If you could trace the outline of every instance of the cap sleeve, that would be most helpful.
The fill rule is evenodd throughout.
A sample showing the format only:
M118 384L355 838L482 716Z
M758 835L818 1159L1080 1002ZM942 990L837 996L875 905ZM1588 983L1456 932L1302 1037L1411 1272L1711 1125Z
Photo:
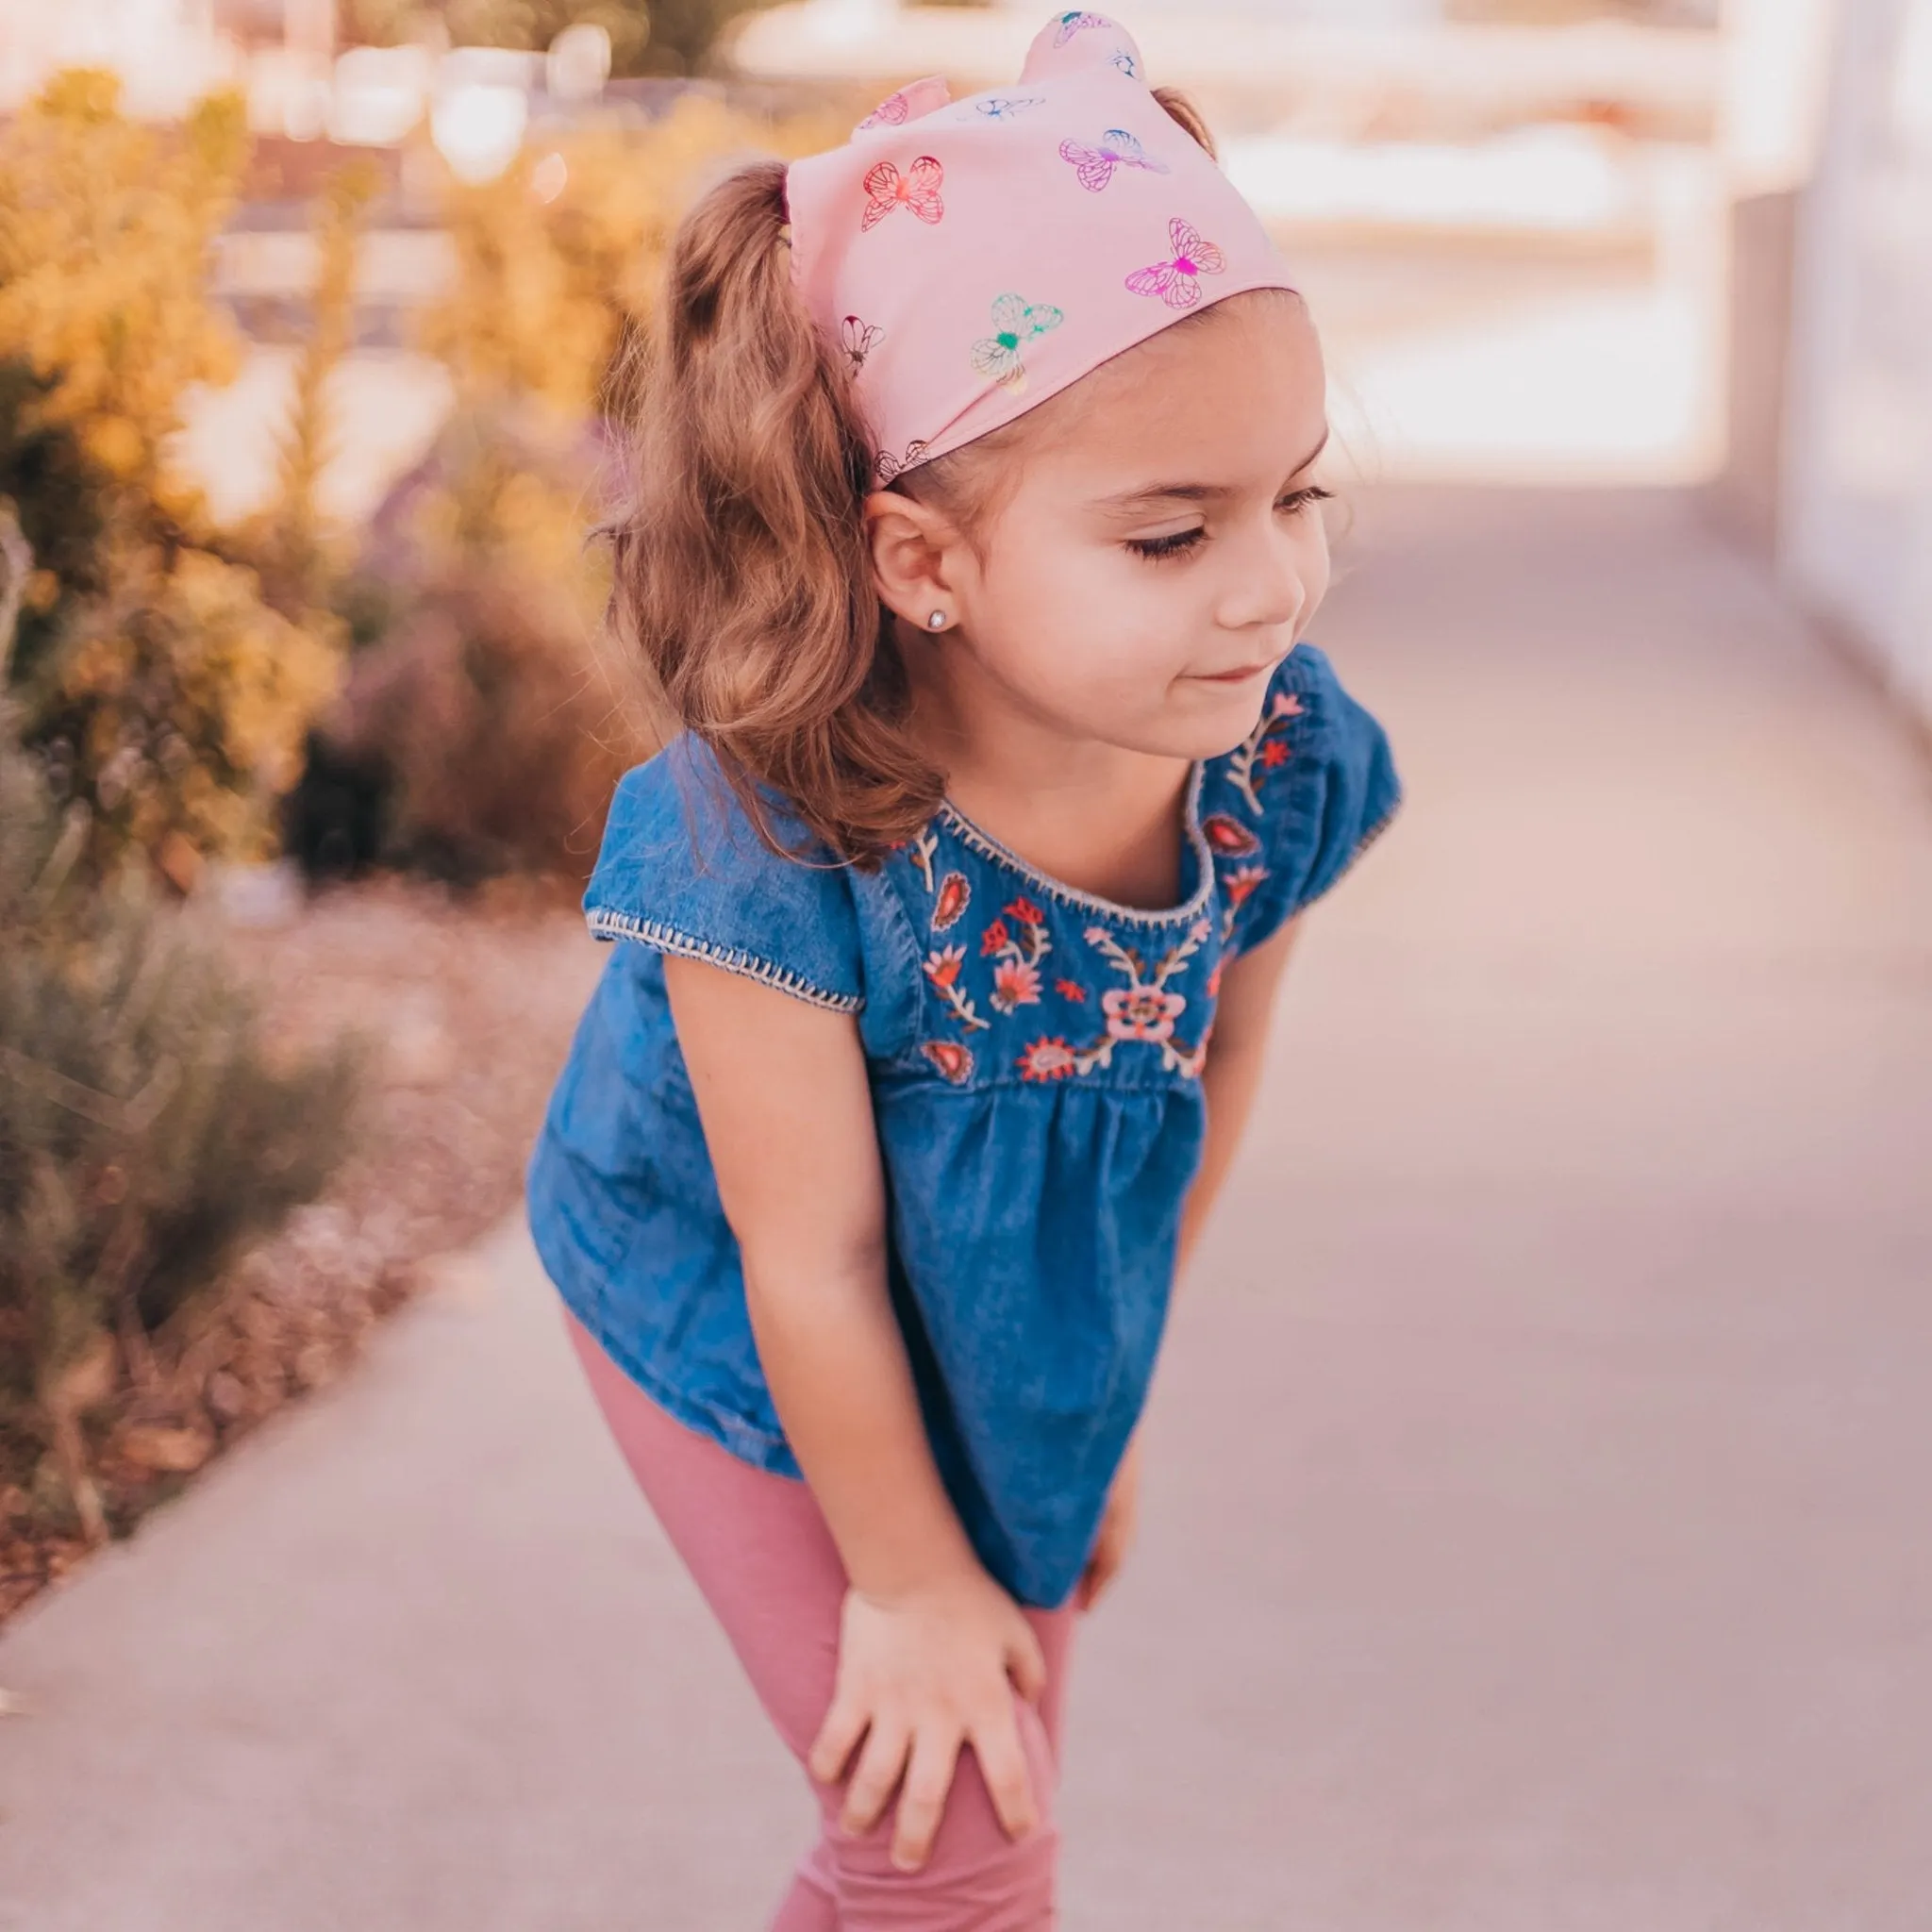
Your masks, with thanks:
M1236 903L1233 941L1241 951L1254 948L1334 885L1392 818L1403 796L1387 735L1378 721L1343 689L1325 653L1302 642L1276 672L1257 734L1225 760L1216 761L1230 830L1215 845L1250 845L1223 874Z
M856 1013L864 1006L861 941L849 869L823 847L808 841L781 812L774 815L781 842L798 839L800 857L782 857L763 841L708 747L685 735L654 758L625 774L613 797L598 858L583 901L589 929L600 940L636 941L661 953L700 959L776 988L810 1005Z

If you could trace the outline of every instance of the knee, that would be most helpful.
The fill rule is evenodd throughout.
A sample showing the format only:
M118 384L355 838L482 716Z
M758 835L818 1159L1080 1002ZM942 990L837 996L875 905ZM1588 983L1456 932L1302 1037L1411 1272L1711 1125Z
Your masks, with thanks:
M1020 1715L1022 1742L1033 1786L1039 1823L1023 1839L1011 1839L1001 1824L973 1752L962 1753L930 1857L918 1873L901 1872L890 1863L892 1815L864 1836L846 1835L828 1818L828 1843L836 1874L841 1932L1050 1932L1055 1924L1059 1832L1055 1814L1053 1758L1037 1712L1022 1705Z

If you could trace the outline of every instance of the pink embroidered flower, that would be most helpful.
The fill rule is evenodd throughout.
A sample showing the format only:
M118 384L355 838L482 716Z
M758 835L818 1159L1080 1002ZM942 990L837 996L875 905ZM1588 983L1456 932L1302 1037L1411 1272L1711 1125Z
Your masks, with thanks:
M1259 844L1254 834L1229 815L1223 813L1211 814L1202 821L1201 830L1211 849L1219 855L1229 857L1247 857L1258 851Z
M1045 915L1037 906L1024 896L1016 898L1003 908L1005 913L1025 924L1038 926L1045 924Z
M1009 1013L1022 1005L1039 1003L1041 996L1041 978L1038 969L1029 963L1007 959L994 968L991 1004L998 1011Z
M1065 1077L1078 1071L1078 1056L1062 1037L1047 1037L1035 1041L1026 1047L1016 1063L1024 1080L1037 1082L1045 1082Z
M1255 863L1241 867L1228 874L1223 881L1232 906L1240 907L1269 875L1268 869L1260 864Z
M1291 746L1283 740L1272 740L1259 748L1259 762L1268 769L1275 769L1288 762L1291 755Z
M1000 953L1012 943L1010 933L1003 920L995 918L982 935L980 949L982 957L991 957Z
M1102 1005L1107 1020L1108 1037L1115 1040L1160 1042L1172 1038L1176 1021L1187 1006L1186 997L1146 985L1110 990L1102 995Z
M1206 985L1206 994L1211 1000L1218 996L1226 961L1225 956L1222 960L1218 961L1210 974Z
M956 1084L962 1083L970 1077L974 1070L974 1055L964 1043L948 1041L939 1041L924 1043L922 1052L945 1078Z
M1084 1003L1087 997L1087 990L1077 982L1060 976L1054 981L1055 991L1064 998L1076 1003Z
M955 924L965 910L971 898L971 889L968 879L959 872L950 872L944 875L940 884L932 916L932 926L935 931L945 931Z
M956 984L964 961L963 947L953 945L931 951L924 963L924 973L933 985L942 990L949 990Z

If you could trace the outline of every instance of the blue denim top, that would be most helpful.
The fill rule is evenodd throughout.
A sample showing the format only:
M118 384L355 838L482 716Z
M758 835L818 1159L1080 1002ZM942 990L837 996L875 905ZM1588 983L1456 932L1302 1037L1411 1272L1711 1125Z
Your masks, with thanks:
M662 953L700 958L858 1020L890 1194L889 1280L940 1473L981 1560L1022 1603L1053 1607L1069 1596L1089 1554L1113 1475L1145 1399L1168 1304L1181 1209L1204 1141L1201 1071L1224 964L1330 887L1393 813L1400 792L1381 726L1345 693L1322 652L1302 643L1274 674L1257 729L1238 750L1197 766L1189 793L1182 902L1167 911L1134 910L1066 887L1034 870L948 806L875 871L779 858L758 839L707 751L688 736L623 779L584 904L592 932L618 944L583 1018L528 1170L528 1211L538 1251L559 1291L621 1368L672 1414L766 1471L799 1475L758 1363L736 1244L724 1214L663 987Z

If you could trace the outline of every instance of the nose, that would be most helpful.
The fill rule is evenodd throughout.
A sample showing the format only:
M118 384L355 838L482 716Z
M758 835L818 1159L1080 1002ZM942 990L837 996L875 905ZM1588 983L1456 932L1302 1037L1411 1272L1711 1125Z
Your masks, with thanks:
M1215 612L1220 625L1230 630L1294 629L1303 619L1307 602L1308 576L1297 530L1271 515L1270 526L1253 533L1239 548L1229 544L1224 551L1230 568Z

